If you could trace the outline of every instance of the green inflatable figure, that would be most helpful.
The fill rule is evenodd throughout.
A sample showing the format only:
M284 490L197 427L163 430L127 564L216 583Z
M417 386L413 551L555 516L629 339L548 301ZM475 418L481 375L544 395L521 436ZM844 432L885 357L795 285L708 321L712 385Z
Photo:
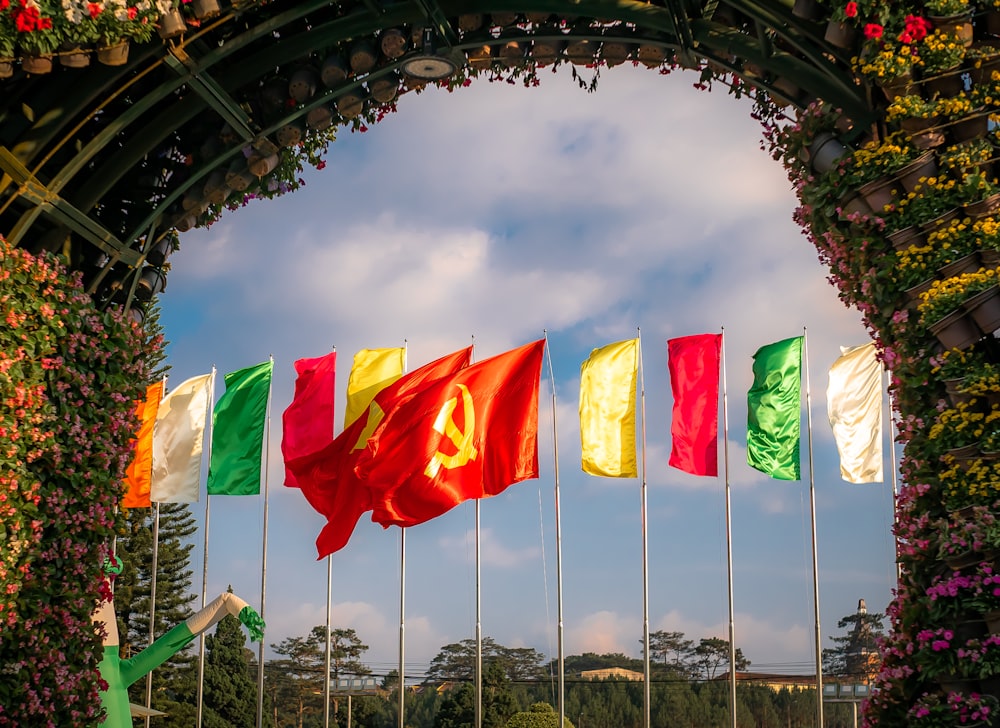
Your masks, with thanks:
M107 728L132 728L132 721L127 689L140 678L146 675L192 642L194 638L214 625L227 615L234 615L247 628L252 640L259 641L263 638L264 623L255 610L233 593L224 593L184 622L174 627L147 647L130 658L122 659L119 655L119 639L113 599L104 600L93 615L93 623L102 625L105 632L103 657L99 665L100 673L107 687L101 691L102 705L106 714L103 725ZM121 561L114 556L114 564L106 563L105 568L111 578L122 571Z

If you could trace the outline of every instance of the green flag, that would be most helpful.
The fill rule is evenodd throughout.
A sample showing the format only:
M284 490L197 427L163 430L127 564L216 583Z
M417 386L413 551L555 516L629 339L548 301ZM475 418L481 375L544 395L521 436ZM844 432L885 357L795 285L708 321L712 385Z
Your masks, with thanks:
M263 438L273 365L272 360L224 375L226 390L214 408L211 453L207 485L208 495L259 495Z
M763 346L755 353L753 368L754 382L748 393L747 461L750 466L777 479L800 480L800 431L801 401L800 396L802 336Z

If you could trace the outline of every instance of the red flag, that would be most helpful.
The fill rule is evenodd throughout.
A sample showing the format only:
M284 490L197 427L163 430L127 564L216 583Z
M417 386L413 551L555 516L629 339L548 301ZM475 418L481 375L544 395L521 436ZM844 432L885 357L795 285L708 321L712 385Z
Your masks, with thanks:
M718 476L718 404L721 334L700 334L668 340L668 364L674 401L671 429L672 445L669 465L695 475Z
M283 432L281 446L285 467L285 486L299 488L294 467L295 460L318 451L333 441L336 351L322 357L296 360L294 366L297 375L293 400L282 415Z
M125 480L126 490L122 500L122 506L126 508L151 508L150 495L152 468L153 431L159 404L163 396L163 382L159 381L147 387L145 400L136 400L136 415L141 422L134 442L135 457L127 467Z
M473 365L445 379L439 380L388 414L369 441L366 452L354 470L369 486L373 500L373 521L387 525L411 526L435 518L463 501L498 494L514 483L538 476L537 435L539 381L545 340L538 341Z
M439 378L450 376L470 363L472 346L440 358L403 376L377 394L365 413L355 421L329 444L321 450L299 458L291 464L296 474L300 489L314 509L328 519L316 541L319 559L345 547L361 515L372 507L369 491L354 474L354 466L364 450L368 437L394 408L407 401Z

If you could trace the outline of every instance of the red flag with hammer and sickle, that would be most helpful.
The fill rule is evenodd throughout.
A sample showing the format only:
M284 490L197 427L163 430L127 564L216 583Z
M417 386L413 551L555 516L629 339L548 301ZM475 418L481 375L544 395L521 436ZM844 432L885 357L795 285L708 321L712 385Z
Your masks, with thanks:
M392 410L438 379L451 375L468 365L472 352L471 346L438 359L403 376L377 394L365 413L355 421L323 449L305 455L285 464L295 473L296 484L314 509L328 519L316 541L318 557L322 558L345 547L361 515L372 508L372 495L354 473L354 465L363 454L368 437Z
M372 520L383 525L411 526L433 519L465 500L496 495L514 483L538 476L537 434L539 389L544 339L469 366L428 386L405 403L388 412L369 440L365 452L354 467L357 475L367 486L372 498Z

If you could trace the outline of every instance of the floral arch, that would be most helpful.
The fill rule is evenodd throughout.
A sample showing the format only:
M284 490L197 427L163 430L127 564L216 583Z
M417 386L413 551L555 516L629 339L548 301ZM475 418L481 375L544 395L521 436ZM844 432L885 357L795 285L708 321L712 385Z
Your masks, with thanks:
M892 391L905 449L897 514L901 576L875 694L864 710L868 725L898 726L929 714L943 725L963 724L1000 669L1000 641L983 623L967 636L953 633L954 621L976 621L1000 604L991 584L1000 457L999 350L992 333L1000 326L1000 227L994 115L1000 103L1000 14L992 0L931 0L908 2L727 1L542 0L451 2L428 0L231 0L114 0L106 2L0 0L0 235L6 237L0 267L5 328L0 334L0 426L8 443L1 478L0 622L6 630L0 661L0 725L27 724L44 715L58 725L94 725L96 645L89 626L100 554L116 523L113 514L130 432L129 403L138 392L153 343L141 340L145 302L161 290L179 235L251 200L295 190L302 165L324 166L323 153L339 128L375 123L429 83L458 87L478 78L533 83L539 66L573 64L583 86L591 86L601 67L628 63L662 73L687 70L705 85L750 98L773 156L786 167L801 202L796 218L818 250L843 301L861 311L893 376ZM56 526L56 513L91 513L100 527ZM958 689L944 680L955 675L974 682Z

